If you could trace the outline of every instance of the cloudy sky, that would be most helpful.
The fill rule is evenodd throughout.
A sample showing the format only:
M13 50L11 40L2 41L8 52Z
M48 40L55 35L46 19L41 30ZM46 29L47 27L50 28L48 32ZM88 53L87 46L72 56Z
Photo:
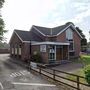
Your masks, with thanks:
M85 37L89 40L90 21L90 0L6 0L2 9L2 15L6 25L5 29L8 30L8 33L5 34L6 39L7 37L7 42L8 42L11 36L14 29L28 30L30 29L32 25L36 25L49 27L53 27L61 25L66 23L67 22L72 22L78 27L83 30L83 33L87 36Z

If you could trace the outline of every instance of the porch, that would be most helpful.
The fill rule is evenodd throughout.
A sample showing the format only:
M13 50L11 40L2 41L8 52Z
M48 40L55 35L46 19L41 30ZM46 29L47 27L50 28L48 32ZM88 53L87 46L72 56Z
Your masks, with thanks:
M54 63L59 64L68 62L69 58L69 50L68 45L48 45L48 62L50 63Z
M51 42L47 41L49 42L40 42L31 44L35 47L34 48L37 46L40 46L40 53L42 57L44 63L50 63L48 64L55 63L64 63L68 61L69 59L69 43L57 42Z

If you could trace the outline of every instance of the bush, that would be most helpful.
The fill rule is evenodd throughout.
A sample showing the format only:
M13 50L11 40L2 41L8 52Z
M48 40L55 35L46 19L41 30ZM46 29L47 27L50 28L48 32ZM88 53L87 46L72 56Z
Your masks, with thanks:
M41 63L41 57L40 53L36 53L31 56L31 61L39 63Z
M88 84L90 85L90 65L89 65L85 67L85 78Z

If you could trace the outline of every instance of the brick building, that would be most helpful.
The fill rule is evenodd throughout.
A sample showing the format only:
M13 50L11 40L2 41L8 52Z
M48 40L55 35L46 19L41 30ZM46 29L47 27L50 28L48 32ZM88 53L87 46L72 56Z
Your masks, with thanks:
M42 62L46 63L55 62L60 62L62 60L69 60L69 58L74 57L78 57L80 52L81 46L81 40L82 36L80 34L76 29L74 25L71 23L67 23L64 25L52 28L49 28L38 26L33 25L30 30L30 31L14 30L14 31L10 40L10 52L11 56L18 58L20 58L22 60L29 60L32 54L39 52L42 58Z

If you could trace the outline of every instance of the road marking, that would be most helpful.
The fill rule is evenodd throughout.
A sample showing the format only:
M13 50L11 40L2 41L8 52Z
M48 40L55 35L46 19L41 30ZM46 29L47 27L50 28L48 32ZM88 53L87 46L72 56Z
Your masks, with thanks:
M46 84L34 83L22 83L18 82L14 82L11 84L21 85L25 85L38 86L44 86L55 87L57 85L50 84Z
M1 90L5 89L4 88L1 82L0 81Z
M10 77L17 77L18 76L30 74L31 73L25 70L22 71L16 72L15 72L10 75Z

